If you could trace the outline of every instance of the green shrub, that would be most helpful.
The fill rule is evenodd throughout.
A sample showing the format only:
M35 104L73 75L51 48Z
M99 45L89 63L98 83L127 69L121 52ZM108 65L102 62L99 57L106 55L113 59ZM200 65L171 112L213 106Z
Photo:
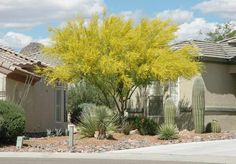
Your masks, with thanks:
M125 121L122 126L122 131L125 135L129 135L129 133L132 129L133 131L133 124L130 123Z
M160 126L159 133L159 139L164 140L169 140L176 139L178 138L177 133L178 135L178 130L176 125L170 124L163 124Z
M25 117L23 108L11 102L4 101L0 100L0 116L2 117L1 121L2 123L0 137L0 141L3 142L15 142L17 137L18 136L23 134L25 127Z
M134 117L130 117L128 120L129 123L133 125L133 129L138 129L140 133L140 134L145 135L155 135L157 132L157 123L151 119L149 118L144 118L136 116Z
M141 129L139 130L140 132L140 134L145 135L156 135L157 133L157 123L151 119L149 118L144 118L144 120L143 120Z
M4 121L4 120L1 114L0 117L0 135L2 132ZM0 141L0 143L1 143L1 142Z
M127 119L127 123L128 121L133 127L133 129L139 129L137 130L141 129L142 126L142 122L143 118L136 116L132 117L130 117Z
M91 106L90 109L84 110L83 111L81 117L81 121L79 124L78 129L80 133L81 137L93 137L96 131L98 131L98 135L97 137L98 139L102 139L106 138L106 134L110 132L111 131L115 131L116 129L116 123L118 119L118 115L112 110L104 106Z

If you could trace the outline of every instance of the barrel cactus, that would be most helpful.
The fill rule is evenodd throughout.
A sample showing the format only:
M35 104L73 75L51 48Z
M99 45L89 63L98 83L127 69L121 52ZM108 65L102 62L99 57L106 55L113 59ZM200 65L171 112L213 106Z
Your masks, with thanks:
M196 78L193 85L192 96L192 108L194 124L195 132L198 133L203 133L204 131L204 123L205 105L205 92L204 83L202 79L200 78Z
M211 132L216 133L220 133L221 131L221 129L219 121L215 120L212 120L211 125Z
M165 124L173 124L174 126L175 122L176 112L176 107L172 99L170 98L169 98L165 101L164 108L164 120Z

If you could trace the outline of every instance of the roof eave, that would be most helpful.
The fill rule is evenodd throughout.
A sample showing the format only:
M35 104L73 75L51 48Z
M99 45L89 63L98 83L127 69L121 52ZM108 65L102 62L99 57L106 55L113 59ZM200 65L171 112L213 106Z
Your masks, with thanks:
M198 59L202 62L215 62L220 63L231 64L235 62L232 62L232 58L223 58L211 56L199 56Z

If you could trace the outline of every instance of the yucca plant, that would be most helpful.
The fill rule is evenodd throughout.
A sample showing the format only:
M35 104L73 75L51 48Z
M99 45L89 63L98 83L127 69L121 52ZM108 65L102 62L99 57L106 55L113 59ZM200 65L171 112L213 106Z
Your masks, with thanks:
M164 140L168 140L177 139L178 137L178 129L176 125L170 124L162 124L159 129L159 139Z
M100 139L104 139L106 138L106 134L111 131L115 131L116 129L116 123L119 117L118 116L114 111L104 106L91 106L91 108L86 110L82 112L81 121L81 122L78 127L81 137L93 137L96 131L98 131L98 135L97 138Z

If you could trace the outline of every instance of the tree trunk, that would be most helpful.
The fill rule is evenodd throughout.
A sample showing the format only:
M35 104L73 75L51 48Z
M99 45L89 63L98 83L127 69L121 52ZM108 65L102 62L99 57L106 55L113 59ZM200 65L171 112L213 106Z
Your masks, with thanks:
M101 128L103 129L100 129L98 134L97 139L102 140L102 139L106 139L106 128Z

